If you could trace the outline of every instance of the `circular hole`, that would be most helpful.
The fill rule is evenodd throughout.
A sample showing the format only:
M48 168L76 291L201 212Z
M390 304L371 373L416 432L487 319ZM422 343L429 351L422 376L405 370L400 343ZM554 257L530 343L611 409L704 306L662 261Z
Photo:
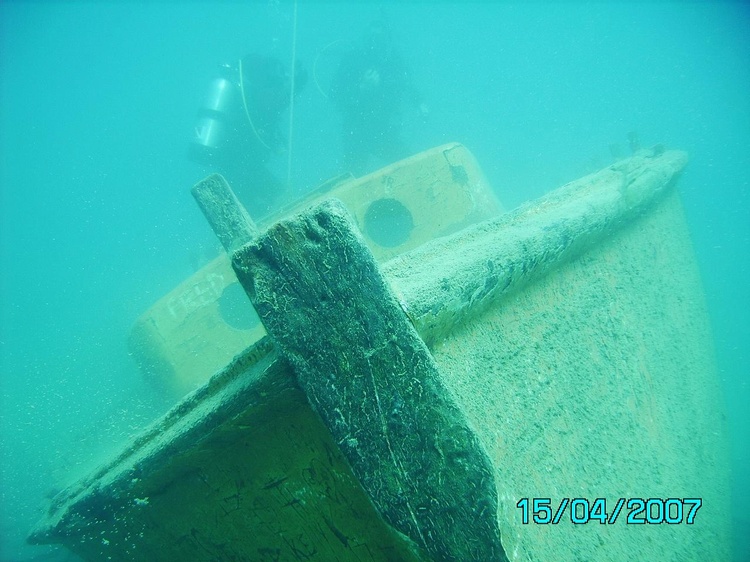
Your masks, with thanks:
M222 293L218 301L220 315L225 322L230 326L236 329L243 330L249 330L256 326L260 320L244 290L238 282L234 282L227 286Z
M411 212L400 202L391 198L377 200L370 204L364 216L366 234L376 243L381 246L390 248L398 246L406 242L409 238L414 226Z

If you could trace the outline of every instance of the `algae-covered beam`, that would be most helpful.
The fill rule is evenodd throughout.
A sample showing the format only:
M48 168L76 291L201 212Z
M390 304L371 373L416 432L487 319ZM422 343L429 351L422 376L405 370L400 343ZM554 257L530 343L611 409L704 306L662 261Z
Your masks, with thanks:
M257 234L258 230L251 218L234 194L224 177L219 174L212 174L195 185L191 191L194 197L209 223L225 250L230 254L253 239Z
M643 212L670 188L687 162L686 152L656 150L641 150L638 155L612 165L604 170L575 181L515 210L431 243L383 264L383 272L408 308L408 313L424 341L431 346L453 330L457 324L474 317L503 297L544 276L552 269L598 243L613 231L630 223L634 217Z
M435 561L461 560L506 561L497 529L497 499L492 467L478 439L442 383L434 360L395 298L368 248L340 203L332 201L271 227L266 233L234 254L233 265L272 339L294 367L300 386L335 438L359 480L386 521L425 549Z

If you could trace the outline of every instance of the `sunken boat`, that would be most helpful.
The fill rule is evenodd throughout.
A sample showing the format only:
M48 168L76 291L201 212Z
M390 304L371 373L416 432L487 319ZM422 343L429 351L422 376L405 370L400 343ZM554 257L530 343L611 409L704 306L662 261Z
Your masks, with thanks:
M131 343L149 376L180 401L138 436L114 458L56 496L28 540L36 544L61 544L86 560L219 561L278 561L729 560L727 441L710 328L700 278L676 186L688 156L679 150L646 149L512 210L504 211L467 148L453 143L433 149L361 178L338 178L267 221L253 222L221 176L209 176L192 190L226 252L147 310L134 327Z

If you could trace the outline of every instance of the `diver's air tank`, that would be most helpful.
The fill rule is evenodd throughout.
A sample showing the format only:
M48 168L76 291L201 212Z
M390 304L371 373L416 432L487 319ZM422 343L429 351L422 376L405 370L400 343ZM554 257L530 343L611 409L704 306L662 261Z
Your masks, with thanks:
M237 85L233 80L236 69L227 64L222 64L220 68L219 75L212 81L204 103L199 111L191 142L190 150L191 158L196 161L203 164L209 164L216 153L226 141L230 134L230 129L240 101L240 93Z

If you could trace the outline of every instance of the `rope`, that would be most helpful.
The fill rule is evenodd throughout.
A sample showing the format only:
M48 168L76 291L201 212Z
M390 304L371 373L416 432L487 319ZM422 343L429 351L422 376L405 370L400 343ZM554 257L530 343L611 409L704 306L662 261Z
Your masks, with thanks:
M290 104L288 142L287 185L291 185L292 148L293 123L294 119L294 96L295 86L296 64L296 51L297 29L297 0L294 0L293 17L293 29L292 46L291 69Z
M244 86L244 78L242 63L242 59L239 59L238 67L239 71L239 82L242 101L245 114L252 130L259 142L268 150L274 150L263 139L256 128L250 114L247 103Z
M331 47L339 43L345 42L345 39L338 39L331 42L324 47L316 56L314 60L313 67L313 78L315 83L318 90L324 98L329 99L330 97L329 93L323 90L318 77L318 62L321 56L327 52Z

